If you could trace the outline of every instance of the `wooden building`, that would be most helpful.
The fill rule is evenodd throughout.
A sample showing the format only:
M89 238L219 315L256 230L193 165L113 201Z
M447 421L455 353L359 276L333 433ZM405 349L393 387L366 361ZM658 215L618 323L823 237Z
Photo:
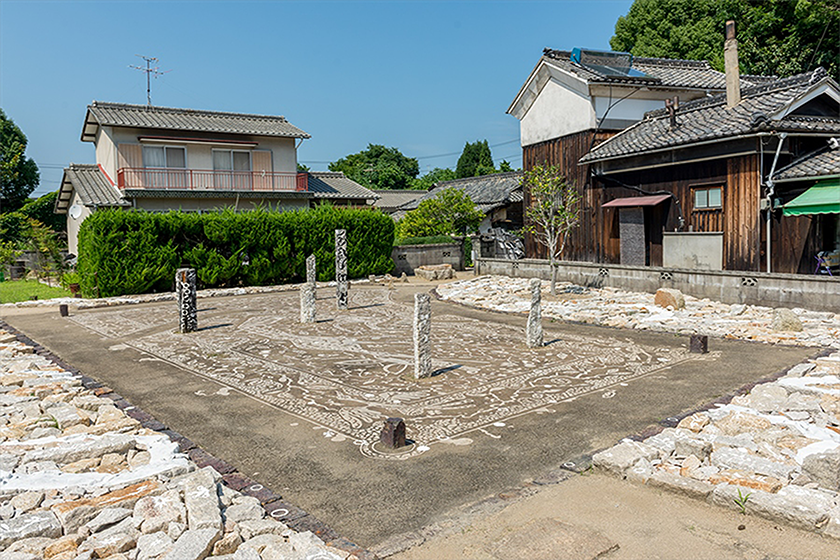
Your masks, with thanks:
M674 267L684 256L674 252L688 253L702 264L697 268L802 273L813 272L816 252L837 250L835 218L818 219L811 214L785 215L784 207L809 188L807 180L779 182L776 171L805 156L800 166L814 154L824 154L828 139L840 135L840 88L821 68L808 73L740 90L740 99L732 100L724 94L683 104L675 112L664 108L647 114L646 118L597 146L579 162L589 168L591 197L599 204L594 209L604 227L591 250L598 253L598 262ZM649 199L655 194L668 195L655 202Z
M816 254L840 250L837 211L829 204L814 212L784 208L821 181L819 193L840 199L840 187L824 183L840 177L837 148L827 148L829 139L840 136L840 89L822 69L789 78L739 75L733 23L727 24L726 73L716 71L703 61L634 58L626 53L546 50L507 112L519 118L524 169L553 164L581 194L580 223L571 233L563 256L564 260L684 268L813 273ZM545 249L527 235L526 252L529 257L546 258ZM532 201L526 187L523 195L526 209ZM788 167L797 163L797 177Z
M631 196L634 191L593 184L589 165L579 165L579 160L595 147L627 127L641 121L646 113L661 108L666 100L677 96L683 101L702 99L723 92L726 86L725 74L715 70L705 61L633 57L626 53L603 52L582 50L564 51L546 49L507 111L519 119L524 170L539 164L558 166L565 178L577 186L582 198L581 224L572 232L563 259L612 263L619 256L619 246L612 215L601 212L601 206L615 196ZM526 252L529 257L545 257L545 249L526 235ZM767 81L767 77L743 76L744 85L758 85ZM530 205L530 195L524 191L525 208Z

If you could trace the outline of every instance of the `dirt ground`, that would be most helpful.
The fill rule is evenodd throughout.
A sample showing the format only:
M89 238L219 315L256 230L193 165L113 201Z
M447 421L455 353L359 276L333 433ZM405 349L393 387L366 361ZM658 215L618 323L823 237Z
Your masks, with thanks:
M836 559L840 554L839 541L709 505L699 501L656 489L638 486L606 475L577 475L512 504L497 513L482 518L449 534L434 536L421 545L390 557L396 560L445 560L450 559L503 560L598 559L610 560L691 558L696 559Z
M569 475L566 480L537 489L527 485L570 461L616 443L620 439L782 370L819 351L724 340L709 341L712 352L700 360L686 354L687 337L562 323L546 323L547 347L539 352L526 350L521 338L526 316L492 313L438 301L433 302L433 337L440 376L417 383L406 374L413 294L434 285L415 281L388 290L383 286L353 287L349 312L336 313L330 289L319 290L319 323L304 328L297 321L298 293L199 299L201 330L188 336L174 334L177 319L172 302L70 312L70 318L61 318L56 309L7 309L2 317L88 375L110 386L131 402L325 522L342 535L387 557L387 542L410 535L390 551L398 558L680 558L838 558L839 543L647 488L596 475ZM410 436L420 440L406 457L390 459L375 447L382 417L406 417ZM528 491L465 516L449 515L488 497L525 487ZM449 530L427 530L446 517ZM509 386L508 376L523 380Z

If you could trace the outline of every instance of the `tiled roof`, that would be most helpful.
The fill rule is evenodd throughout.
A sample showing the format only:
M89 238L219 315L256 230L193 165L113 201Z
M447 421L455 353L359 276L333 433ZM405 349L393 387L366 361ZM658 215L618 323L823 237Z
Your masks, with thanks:
M570 51L545 49L543 57L553 64L592 83L598 82L698 89L725 89L725 75L711 67L707 61L653 58L633 57L631 68L648 75L648 77L607 75L572 61ZM741 76L742 84L752 86L776 77L750 76Z
M422 201L434 198L442 191L451 188L461 190L468 195L475 205L485 213L496 208L515 202L521 202L522 187L521 183L522 171L514 171L440 182L431 190L415 200L402 205L398 210L405 211L416 209Z
M161 107L113 103L94 101L88 108L82 135L82 141L94 141L95 126L111 126L230 134L300 138L310 138L309 134L291 124L282 116L270 116Z
M840 119L831 117L820 117L789 115L777 120L770 120L770 116L779 112L796 100L821 84L830 83L837 89L837 84L827 76L821 67L814 71L783 79L768 84L742 89L740 103L731 109L727 107L725 93L689 102L680 106L676 117L678 125L672 129L667 110L659 109L646 114L645 119L629 127L598 146L580 160L582 163L635 155L657 150L693 144L699 142L773 130L840 133Z
M342 172L309 172L308 184L309 190L314 194L315 198L324 199L349 199L374 200L378 198L377 194L348 178Z
M380 197L374 204L374 207L379 208L384 212L389 213L395 210L402 205L415 200L428 192L425 190L400 190L376 189L372 191Z
M112 206L127 206L131 204L123 199L117 188L112 184L97 164L70 164L68 168L64 168L64 173L55 207L55 211L59 213L66 213L74 190L78 195L81 203L85 206L93 207Z
M840 147L832 147L837 146L836 139L833 145L829 145L809 153L799 158L777 171L773 177L773 181L780 182L798 180L818 179L825 177L840 176Z

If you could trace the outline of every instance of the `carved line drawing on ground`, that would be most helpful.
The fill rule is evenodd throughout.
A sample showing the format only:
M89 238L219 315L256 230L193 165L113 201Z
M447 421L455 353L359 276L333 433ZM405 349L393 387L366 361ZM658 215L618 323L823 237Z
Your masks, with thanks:
M435 342L433 369L444 373L425 379L413 379L413 306L392 301L386 291L358 290L350 294L351 312L337 312L329 300L318 300L318 315L329 321L301 324L295 292L253 297L244 302L231 299L212 301L212 312L202 320L205 325L224 324L186 337L176 334L177 314L173 308L161 308L155 313L139 309L99 310L73 315L72 321L107 338L117 338L145 354L274 406L355 443L365 456L402 460L419 455L438 442L449 443L463 439L466 434L594 392L613 392L612 398L620 398L620 388L629 382L688 361L714 361L721 353L690 354L687 348L645 346L617 335L584 336L568 333L545 347L534 349L523 348L521 327L443 314L434 316L432 332ZM385 417L405 417L409 438L417 443L397 453L386 453L375 447Z

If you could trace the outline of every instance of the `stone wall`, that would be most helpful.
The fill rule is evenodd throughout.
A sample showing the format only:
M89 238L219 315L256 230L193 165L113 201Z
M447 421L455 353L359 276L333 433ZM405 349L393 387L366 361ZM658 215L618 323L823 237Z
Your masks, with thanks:
M424 265L450 264L456 270L464 270L465 264L462 244L458 242L422 245L414 245L394 246L392 253L392 258L395 264L394 274L398 276L403 273L410 275L414 274L414 269Z
M758 305L773 307L795 307L836 312L840 307L840 278L821 276L734 271L709 271L577 262L564 261L558 268L558 281L565 281L589 287L613 287L627 290L654 293L660 288L673 288L697 298L707 298L724 303ZM525 259L516 261L481 258L475 261L475 275L493 274L520 277L550 279L550 269L547 260Z

